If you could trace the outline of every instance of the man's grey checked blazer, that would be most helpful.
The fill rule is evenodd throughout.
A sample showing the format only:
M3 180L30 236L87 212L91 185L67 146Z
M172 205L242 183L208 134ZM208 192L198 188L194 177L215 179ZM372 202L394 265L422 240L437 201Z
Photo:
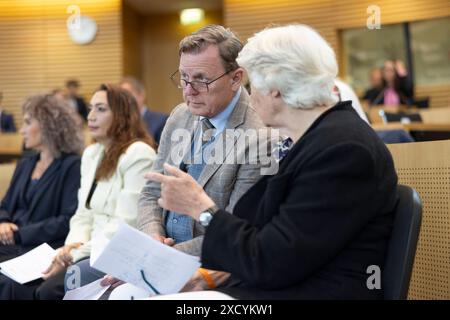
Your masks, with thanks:
M197 181L216 204L219 208L223 208L232 213L234 206L241 196L261 178L260 164L228 164L228 160L239 150L234 152L224 152L223 157L225 163L219 164L210 164L206 165ZM179 159L174 162L170 154L174 153L174 148L180 148L171 139L173 132L178 129L187 129L191 138L200 122L199 117L191 114L186 104L182 103L175 108L169 118L163 131L157 157L151 170L162 173L164 163L179 166L185 155L180 155ZM166 236L165 227L165 220L167 212L158 206L157 200L160 196L160 184L152 181L148 181L142 191L140 196L138 214L138 229L150 235L158 235ZM227 122L226 129L261 129L266 128L253 108L249 106L249 94L242 88L240 97ZM201 251L204 229L199 223L195 221L193 229L193 239L182 243L176 244L175 248L192 255L200 256ZM226 135L225 130L217 137L216 142L221 141L233 142L235 139ZM243 152L248 153L249 148L244 148ZM186 148L184 154L191 150Z

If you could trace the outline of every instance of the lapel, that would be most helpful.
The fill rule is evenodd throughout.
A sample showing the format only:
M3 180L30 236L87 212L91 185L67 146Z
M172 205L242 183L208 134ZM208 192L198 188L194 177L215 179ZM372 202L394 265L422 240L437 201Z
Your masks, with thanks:
M235 145L238 140L241 132L236 130L234 135L225 134L227 129L235 129L241 125L245 122L245 116L247 111L248 105L248 101L249 97L245 89L242 89L240 97L236 105L227 122L227 124L224 130L217 138L215 143L226 143L222 146L228 146ZM226 148L223 153L223 157L221 163L217 163L205 165L199 177L198 182L203 188L217 170L224 164L226 159L232 148Z
M196 116L192 115L188 110L187 112L186 123L181 127L184 129L189 128L190 132L189 136L190 141L184 145L182 147L182 155L183 155L178 163L173 163L174 165L179 166L180 166L181 162L188 163L194 159L191 159L191 149L195 133L196 133L200 124L199 117L200 116ZM167 158L169 159L171 163L171 157Z
M35 187L37 191L36 192L32 200L30 207L28 211L30 213L34 212L35 208L38 204L40 200L43 196L48 190L47 186L52 182L55 175L60 169L62 162L62 158L57 158L59 159L54 159L53 163L49 167L44 173L37 183ZM28 217L29 220L32 217Z
M91 164L87 169L85 173L86 184L82 186L84 192L80 204L85 208L87 198L95 179L96 171L104 155L104 147L99 143L97 152L93 154L90 163ZM91 208L94 208L99 210L103 210L111 190L116 173L114 173L110 179L97 182L97 185L94 193L91 199L90 204ZM102 195L99 197L95 195Z
M22 179L24 179L23 183L20 183L20 187L19 196L21 200L22 203L26 203L26 199L25 194L27 188L30 182L31 176L34 168L39 158L39 154L32 156L29 162L24 166L23 171Z

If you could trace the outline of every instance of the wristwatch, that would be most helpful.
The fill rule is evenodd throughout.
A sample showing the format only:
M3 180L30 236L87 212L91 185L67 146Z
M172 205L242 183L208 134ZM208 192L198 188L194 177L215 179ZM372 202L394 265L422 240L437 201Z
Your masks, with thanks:
M200 224L204 227L207 227L212 219L214 215L219 209L215 204L214 206L213 206L209 208L205 211L200 214L199 219Z

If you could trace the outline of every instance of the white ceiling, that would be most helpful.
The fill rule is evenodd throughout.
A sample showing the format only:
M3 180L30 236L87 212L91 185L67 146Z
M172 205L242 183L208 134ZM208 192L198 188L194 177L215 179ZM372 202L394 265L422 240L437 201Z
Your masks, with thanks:
M220 10L222 7L222 0L125 0L125 2L138 12L142 14L166 13L173 12L177 12L183 9L190 8L202 8L206 10Z

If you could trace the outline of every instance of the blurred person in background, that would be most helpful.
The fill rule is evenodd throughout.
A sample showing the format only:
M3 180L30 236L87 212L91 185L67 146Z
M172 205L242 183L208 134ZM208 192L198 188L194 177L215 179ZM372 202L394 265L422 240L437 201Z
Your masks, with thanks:
M382 72L381 68L377 67L373 68L372 68L369 74L369 80L370 86L365 92L362 99L366 101L367 100L373 99L373 97L378 95L379 93L383 88L383 81Z
M128 91L133 95L137 102L144 123L149 134L153 137L157 144L159 144L162 132L164 128L166 122L168 118L168 115L158 112L152 111L149 107L145 105L146 93L144 85L138 80L132 77L127 76L123 78L119 83L120 87Z
M411 105L413 102L413 90L411 81L403 62L399 60L386 60L382 69L382 86L374 87L366 92L363 98L368 101L369 105L388 105L392 106L401 105ZM375 79L374 83L376 83Z
M16 126L15 128L14 118L12 114L10 114L3 110L2 105L3 94L0 90L0 134L3 132L16 132Z
M365 122L369 123L367 116L356 94L353 90L348 84L343 81L339 79L335 79L335 86L333 91L337 95L340 102L349 100L352 102L352 106L358 114Z
M87 121L88 109L85 102L83 97L79 95L79 89L80 85L79 81L74 79L71 79L66 82L65 89L66 89L65 96L68 100L70 104L78 113L84 121Z

